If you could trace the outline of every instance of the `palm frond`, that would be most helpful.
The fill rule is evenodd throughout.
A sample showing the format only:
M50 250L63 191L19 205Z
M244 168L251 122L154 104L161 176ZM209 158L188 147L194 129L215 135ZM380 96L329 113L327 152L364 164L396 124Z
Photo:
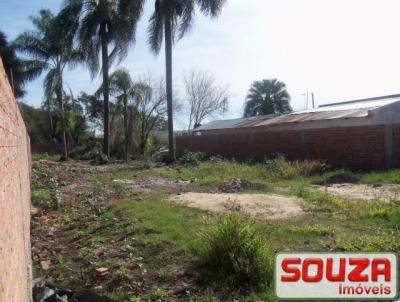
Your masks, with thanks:
M180 39L191 30L193 21L195 14L195 8L194 4L195 4L193 0L188 0L183 3L182 2L181 20L179 26L179 39Z
M165 16L162 12L161 2L160 0L156 0L155 3L155 9L149 21L148 33L149 35L148 42L153 53L155 54L159 54L162 44L163 40L164 28L164 20Z
M50 69L46 75L43 82L44 94L46 99L50 99L54 97L53 96L57 87L59 77L56 69Z
M54 16L52 12L50 10L46 9L41 9L38 16L31 16L30 18L35 27L41 32L45 32L48 31L51 24L50 24L54 18Z
M286 88L286 84L276 79L270 79L268 80L256 81L252 83L250 90L246 97L245 109L244 110L245 112L244 116L246 117L259 115L272 114L280 114L287 113L292 111L290 104L290 96Z
M41 75L43 71L49 68L49 64L45 61L37 60L23 60L21 63L21 67L25 75L27 81L30 81L36 78Z
M14 41L14 45L17 50L18 51L36 59L43 60L48 60L50 56L50 52L49 45L46 45L44 40L39 32L28 31L18 36L16 40Z
M223 7L227 1L228 0L196 0L201 12L208 16L213 17L217 17L221 12Z
M101 42L99 33L100 25L98 17L95 11L91 11L91 12L84 15L81 21L79 30L78 34L80 46L80 51L85 54L86 61L90 72L93 79L99 71L100 64L99 63L99 55L101 47Z
M118 34L115 38L115 47L119 56L120 60L126 56L128 49L131 44L135 43L136 36L137 24L141 16L143 10L144 0L120 0L119 2L117 14L113 20L116 25L118 29Z
M119 69L115 71L110 75L110 94L116 96L120 95L127 94L131 88L132 84L132 80L130 75L128 71L125 69Z

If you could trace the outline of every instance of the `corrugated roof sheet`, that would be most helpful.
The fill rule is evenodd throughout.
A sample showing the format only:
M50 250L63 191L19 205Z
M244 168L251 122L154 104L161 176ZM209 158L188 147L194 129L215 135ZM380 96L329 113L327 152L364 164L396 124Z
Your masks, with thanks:
M298 113L311 112L335 111L344 110L348 110L368 108L371 110L380 107L388 105L392 103L400 101L400 95L393 95L389 96L359 100L344 102L327 104L319 106L318 108L311 110L307 110Z
M250 127L256 125L258 122L273 118L275 116L273 115L263 115L265 116L260 116L245 118L232 119L224 120L216 120L201 126L193 130L194 131L212 130L225 129L231 128L246 127Z
M372 110L400 101L400 95L392 95L386 96L359 100L322 105L315 109L295 112L288 114L279 116L269 115L235 119L214 121L197 128L193 131L217 130L237 128L242 128L268 126L283 124L304 122L350 118L360 118L367 117Z
M353 109L351 110L344 110L316 112L298 112L276 117L272 119L261 122L256 125L256 127L263 126L279 124L296 123L300 122L304 122L324 120L329 120L343 118L358 118L365 117L369 115L369 109Z

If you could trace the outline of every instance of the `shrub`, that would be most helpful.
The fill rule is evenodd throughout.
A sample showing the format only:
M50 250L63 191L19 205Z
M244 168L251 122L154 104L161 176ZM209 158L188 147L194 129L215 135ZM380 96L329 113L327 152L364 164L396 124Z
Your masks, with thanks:
M199 259L201 280L208 280L218 283L222 283L235 288L246 286L256 289L262 289L272 281L273 277L270 253L268 248L258 232L253 227L254 223L251 217L246 214L233 211L227 215L218 217L200 233L200 242L195 251Z
M283 156L279 155L273 159L266 159L265 164L267 168L272 175L277 178L288 179L292 179L300 177L306 177L320 172L323 166L321 162L313 160L311 161L306 160L302 161L287 161Z
M169 150L167 149L162 149L157 152L156 152L152 155L152 159L157 162L164 164L170 164L171 162L171 160L169 156Z
M152 302L161 302L163 298L166 294L166 292L163 288L158 287L154 289L153 289L150 296L149 301Z
M216 156L211 156L209 159L210 162L215 163L220 163L225 161L226 159L220 155L214 155Z
M206 160L207 158L206 154L201 152L187 152L179 159L179 163L182 165L189 166L196 166L200 165L201 162Z
M93 159L90 163L93 165L106 165L110 163L110 161L108 157L103 153L98 153Z
M60 207L61 203L61 198L58 191L57 186L57 184L55 180L51 178L49 182L48 188L44 189L33 190L32 192L31 201L32 205L44 209L55 209Z
M46 152L42 153L32 153L32 160L38 161L39 160L45 160L49 159L49 154Z
M74 159L80 159L87 153L88 149L87 145L81 145L83 146L78 146L73 149L69 154L70 157Z
M89 139L86 143L80 146L75 147L70 153L69 156L74 159L87 160L92 160L96 158L101 151L101 144L97 141L93 139Z

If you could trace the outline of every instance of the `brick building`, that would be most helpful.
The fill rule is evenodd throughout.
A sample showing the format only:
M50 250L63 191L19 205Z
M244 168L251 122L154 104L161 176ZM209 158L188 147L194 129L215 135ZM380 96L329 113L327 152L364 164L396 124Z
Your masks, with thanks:
M334 165L362 169L378 169L400 167L400 94L329 104L320 106L316 109L296 112L290 114L278 116L269 115L229 120L215 121L204 125L194 130L191 136L180 136L176 137L177 154L182 154L185 150L192 151L201 151L211 155L218 154L228 158L241 159L259 157L268 155L281 154L290 159L317 159L324 160Z
M22 302L31 301L31 264L30 241L30 144L26 129L0 58L0 302Z

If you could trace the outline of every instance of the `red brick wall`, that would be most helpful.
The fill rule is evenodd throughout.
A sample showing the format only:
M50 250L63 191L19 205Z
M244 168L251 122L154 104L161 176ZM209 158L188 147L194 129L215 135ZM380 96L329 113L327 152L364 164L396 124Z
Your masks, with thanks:
M29 139L25 127L7 79L0 58L0 298L0 302L21 302L30 301L31 281L30 250L30 163Z
M393 163L394 167L399 168L400 168L400 125L393 125Z
M282 154L289 159L295 159L303 157L302 152L301 137L298 131L291 131L261 132L258 131L254 133L253 148L253 154L258 157L267 155Z
M218 134L197 136L184 136L176 138L177 154L182 154L184 150L201 151L210 154L219 154L225 157L239 159L269 155L280 153L290 159L302 159L306 153L307 158L325 160L332 165L363 169L385 169L385 131L384 126L377 126L349 127L285 131L269 131L252 129L250 130L222 131ZM393 125L393 163L395 167L400 167L400 125Z
M325 129L317 129L307 130L306 134L307 138L308 158L313 159L326 159L331 163L340 166L364 169L381 169L385 168L385 147L384 126L369 126L367 127L331 128Z
M62 145L60 144L47 144L45 145L31 145L31 152L34 153L52 153L50 154L56 153L60 153L61 155Z

